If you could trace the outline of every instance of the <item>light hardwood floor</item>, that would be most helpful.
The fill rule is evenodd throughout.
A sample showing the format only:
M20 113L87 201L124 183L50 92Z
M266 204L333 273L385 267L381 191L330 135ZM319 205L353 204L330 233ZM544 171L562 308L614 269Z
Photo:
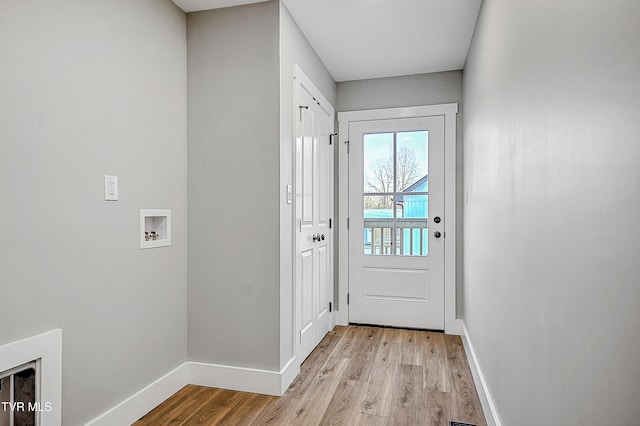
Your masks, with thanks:
M245 425L437 425L448 426L451 420L482 426L486 424L460 337L430 332L356 326L338 327L327 335L302 365L300 373L283 396L277 397L190 385L186 386L139 420L133 426L190 425L211 425L222 424Z

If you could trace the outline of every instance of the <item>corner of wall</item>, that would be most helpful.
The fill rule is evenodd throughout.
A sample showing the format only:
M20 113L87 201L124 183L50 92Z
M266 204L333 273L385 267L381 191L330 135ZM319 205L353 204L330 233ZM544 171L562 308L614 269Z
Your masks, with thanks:
M461 332L461 336L474 381L475 386L479 397L488 426L502 426L500 420L496 406L483 373L467 330L463 321L460 319Z

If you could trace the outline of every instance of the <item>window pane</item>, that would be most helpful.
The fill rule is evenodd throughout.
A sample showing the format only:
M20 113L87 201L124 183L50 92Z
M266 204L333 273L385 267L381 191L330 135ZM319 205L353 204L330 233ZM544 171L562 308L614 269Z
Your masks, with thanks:
M405 193L397 195L396 210L397 219L396 222L396 236L397 240L396 249L396 254L403 255L426 256L428 252L428 231L427 227L428 207L428 195L409 195Z
M389 255L393 254L392 246L393 246L392 236L393 222L393 196L364 196L364 233L363 237L364 247L364 254L377 255Z
M397 191L424 192L428 191L427 183L428 175L428 131L414 131L412 132L403 132L397 133Z
M421 218L426 219L428 216L428 195L410 195L405 193L397 195L396 212L398 218Z
M406 256L428 256L428 229L426 226L426 221L421 223L410 223L408 219L403 220L405 221L398 221L396 231L396 254Z
M364 192L375 192L382 193L394 191L393 184L393 133L384 133L380 134L365 134L363 140L363 157L364 165L363 170Z
M35 368L29 368L14 374L14 401L23 403L25 407L32 406L36 400L36 373ZM36 410L16 410L14 413L14 425L35 425Z

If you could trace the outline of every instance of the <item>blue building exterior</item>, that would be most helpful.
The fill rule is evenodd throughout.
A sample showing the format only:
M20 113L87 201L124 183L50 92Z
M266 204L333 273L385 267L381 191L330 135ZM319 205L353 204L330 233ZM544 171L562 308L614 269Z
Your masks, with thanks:
M396 254L426 255L428 251L428 238L427 227L428 205L428 191L428 175L426 175L404 190L402 195L398 195L395 205L396 211L396 229L400 230L396 238ZM377 219L377 228L382 221L384 227L390 231L393 227L393 209L364 209L365 224L364 231L364 254L372 254L373 235L373 226L367 228L367 218L371 224ZM390 241L390 234L384 236L384 245L388 245ZM417 193L416 195L406 194L412 192ZM377 249L374 254L381 254ZM424 222L416 226L416 222Z

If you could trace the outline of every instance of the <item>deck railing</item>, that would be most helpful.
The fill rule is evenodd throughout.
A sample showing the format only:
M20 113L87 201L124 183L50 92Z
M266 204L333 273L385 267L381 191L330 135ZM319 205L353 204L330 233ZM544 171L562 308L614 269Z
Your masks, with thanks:
M396 232L395 238L392 238L393 230L393 219L387 218L364 218L364 225L365 233L364 250L365 254L392 255L390 254L403 255L425 256L428 252L428 219L404 218L397 218L395 222ZM366 237L368 231L369 238Z

